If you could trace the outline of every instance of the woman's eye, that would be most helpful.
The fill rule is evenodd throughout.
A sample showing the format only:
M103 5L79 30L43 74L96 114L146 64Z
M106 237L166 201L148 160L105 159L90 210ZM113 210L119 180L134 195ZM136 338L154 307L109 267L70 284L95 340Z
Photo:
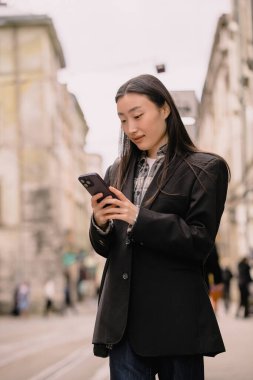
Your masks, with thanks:
M127 120L121 120L121 124L124 124L126 121Z
M138 119L142 116L142 114L138 114L140 115L137 115L133 118Z

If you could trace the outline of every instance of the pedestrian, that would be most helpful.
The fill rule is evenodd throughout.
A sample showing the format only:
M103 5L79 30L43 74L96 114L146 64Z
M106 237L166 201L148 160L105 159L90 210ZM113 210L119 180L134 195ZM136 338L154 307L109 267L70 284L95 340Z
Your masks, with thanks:
M17 286L19 285L15 286L13 294L13 305L12 309L11 314L15 316L19 316L20 312L18 306L18 294L19 286Z
M205 263L204 268L205 268L206 280L209 291L209 294L213 308L215 313L217 313L218 303L218 301L222 298L223 294L223 290L222 271L219 262L219 256L217 248L215 243Z
M90 240L96 252L107 259L100 289L98 309L93 338L94 352L97 356L109 356L111 380L136 379L154 379L157 372L160 379L187 380L204 380L203 356L213 356L225 350L223 342L204 282L203 265L214 244L225 202L228 178L228 166L220 156L199 151L189 137L170 94L161 81L151 75L141 75L130 80L120 87L116 96L117 111L121 122L122 135L121 155L106 172L105 180L117 198L107 197L101 201L101 192L91 198L93 213L90 230Z
M44 315L47 316L53 311L55 310L54 300L55 298L55 284L53 280L54 279L48 279L45 284L44 288L45 300Z
M79 256L74 243L74 234L72 230L67 230L65 233L65 242L63 255L62 259L64 276L65 278L65 295L66 305L70 306L74 310L76 309L77 293L77 288L79 272Z
M226 312L228 312L230 305L231 298L230 295L230 286L231 280L233 277L233 275L229 267L230 266L225 266L223 270L222 268L222 272L223 290L223 297L225 309Z
M17 292L17 307L20 316L28 316L29 312L30 304L30 286L28 282L26 281L24 281L19 284Z
M238 264L238 286L240 294L239 304L237 309L236 316L237 317L241 316L240 315L241 310L243 310L243 315L246 319L249 315L249 296L250 294L249 289L249 285L252 280L251 277L250 272L250 268L247 257L245 257L241 259L241 260Z
M62 315L63 315L70 312L70 311L75 314L77 314L78 310L77 311L76 305L75 298L73 298L73 282L71 281L71 277L70 273L66 271L64 274L64 282L65 280L64 287L64 296L63 303L61 311Z
M85 296L86 287L87 275L87 269L84 263L80 261L79 266L79 274L77 284L77 293L78 301L80 302L84 300Z

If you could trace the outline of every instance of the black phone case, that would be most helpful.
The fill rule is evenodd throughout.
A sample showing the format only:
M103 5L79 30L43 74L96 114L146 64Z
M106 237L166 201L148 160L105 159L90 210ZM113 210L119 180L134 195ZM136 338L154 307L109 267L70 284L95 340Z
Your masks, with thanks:
M100 201L106 197L109 196L113 196L111 197L116 198L115 194L114 194L109 190L108 186L102 178L96 173L88 173L79 176L78 179L80 182L85 188L92 196L98 193L103 193L103 197L98 201Z

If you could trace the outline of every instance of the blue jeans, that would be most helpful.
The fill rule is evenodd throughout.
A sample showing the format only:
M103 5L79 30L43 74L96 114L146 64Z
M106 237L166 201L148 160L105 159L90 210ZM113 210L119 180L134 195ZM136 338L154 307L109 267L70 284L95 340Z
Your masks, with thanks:
M120 343L114 346L110 352L109 356L110 368L110 380L155 380L155 376L157 373L160 380L204 380L204 369L203 356L201 355L169 357L163 357L145 358L138 355L133 351L127 339L123 339Z

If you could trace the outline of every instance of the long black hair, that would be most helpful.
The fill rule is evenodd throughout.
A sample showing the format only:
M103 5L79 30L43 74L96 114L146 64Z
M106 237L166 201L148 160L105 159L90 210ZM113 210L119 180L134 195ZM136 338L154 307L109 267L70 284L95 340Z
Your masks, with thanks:
M118 89L115 99L116 104L120 98L129 93L134 93L144 95L151 101L160 108L164 106L166 102L170 109L170 113L166 120L168 138L169 146L166 152L161 179L159 182L162 186L163 181L166 177L169 163L176 156L180 156L187 161L187 156L192 153L200 151L195 145L191 139L182 121L177 108L168 90L160 80L154 76L149 74L145 74L133 78L129 80ZM120 145L121 145L120 158L118 170L114 181L114 185L121 189L127 176L129 165L133 158L139 156L141 152L134 143L132 143L125 133L122 130ZM190 163L188 163L192 170L194 171L194 169Z

